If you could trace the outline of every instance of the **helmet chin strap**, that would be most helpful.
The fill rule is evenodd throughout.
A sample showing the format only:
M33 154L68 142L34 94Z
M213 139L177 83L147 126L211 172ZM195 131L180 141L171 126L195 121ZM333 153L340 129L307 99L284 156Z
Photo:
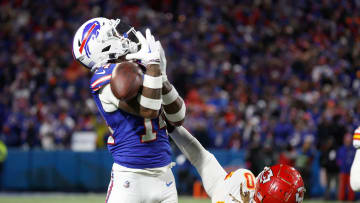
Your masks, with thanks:
M104 60L95 64L91 69L91 72L94 72L99 68L107 63L107 59L105 60Z

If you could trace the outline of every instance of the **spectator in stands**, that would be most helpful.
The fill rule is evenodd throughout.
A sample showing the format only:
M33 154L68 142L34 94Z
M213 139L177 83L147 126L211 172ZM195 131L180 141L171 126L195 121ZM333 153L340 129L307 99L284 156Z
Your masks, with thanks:
M45 117L43 122L40 127L39 134L39 135L41 142L42 149L47 150L54 150L55 148L54 138L53 134L55 130L54 129L54 122L51 121L49 117Z
M300 150L298 150L298 154L295 163L295 168L297 168L301 174L304 181L305 188L311 185L312 166L315 154L315 152L313 146L313 137L309 136L308 135L305 139L303 144Z
M353 147L352 142L352 136L350 133L346 133L344 137L343 145L338 149L337 154L337 163L340 168L339 182L341 183L339 184L338 199L341 201L349 200L347 201L354 201L355 197L355 192L351 189L350 184L350 171L353 160L355 155L356 149Z
M20 131L18 127L9 127L11 126L7 124L3 124L2 128L1 137L4 141L7 146L12 147L17 147L21 146L22 143L20 135Z
M234 150L232 151L236 151L240 150L240 149L242 145L242 138L239 132L234 132L230 139L229 144L229 149Z
M276 152L269 141L265 142L264 146L256 145L254 145L249 154L248 160L250 163L250 167L251 171L255 174L259 174L264 168L264 167L274 165L277 161L277 154Z
M297 155L296 149L290 144L288 144L285 150L281 152L279 156L279 161L277 161L281 164L289 165L290 166L294 166Z
M337 146L337 148L343 145L344 136L346 133L346 128L343 123L344 123L344 117L338 114L333 117L333 119L332 123L330 127L330 135L332 135L335 139L335 143Z
M328 138L323 140L323 144L324 143L321 147L320 166L325 170L326 174L326 185L324 197L327 201L331 199L331 187L332 183L336 183L333 185L337 186L338 184L338 178L339 168L336 161L337 161L337 157L336 150L334 142L334 139L331 137Z

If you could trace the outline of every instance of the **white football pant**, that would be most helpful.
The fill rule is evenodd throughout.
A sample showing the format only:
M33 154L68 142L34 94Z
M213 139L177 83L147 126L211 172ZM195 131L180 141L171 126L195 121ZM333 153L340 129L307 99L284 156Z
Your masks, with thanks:
M170 166L162 167L163 172L155 174L144 173L145 170L137 169L132 170L119 165L114 163L113 168L111 174L111 179L109 185L105 203L177 203L178 199L175 181L172 171Z

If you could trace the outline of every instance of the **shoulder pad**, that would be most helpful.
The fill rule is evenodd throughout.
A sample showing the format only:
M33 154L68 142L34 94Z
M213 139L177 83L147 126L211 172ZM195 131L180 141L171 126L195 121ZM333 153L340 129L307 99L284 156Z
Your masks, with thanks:
M94 73L94 74L91 79L90 84L90 88L93 94L94 93L105 85L109 83L111 78L112 72L116 64L107 64L102 67L98 68Z

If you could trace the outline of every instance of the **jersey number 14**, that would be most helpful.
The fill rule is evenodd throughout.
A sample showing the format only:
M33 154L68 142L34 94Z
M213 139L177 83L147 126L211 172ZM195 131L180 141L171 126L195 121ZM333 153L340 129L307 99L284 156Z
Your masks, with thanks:
M157 132L154 128L153 123L157 121L155 119L151 120L151 119L144 118L144 126L145 134L141 135L141 142L143 143L148 142L155 141L157 137ZM166 127L166 124L162 117L163 116L159 116L159 124L158 122L159 129L162 129Z

